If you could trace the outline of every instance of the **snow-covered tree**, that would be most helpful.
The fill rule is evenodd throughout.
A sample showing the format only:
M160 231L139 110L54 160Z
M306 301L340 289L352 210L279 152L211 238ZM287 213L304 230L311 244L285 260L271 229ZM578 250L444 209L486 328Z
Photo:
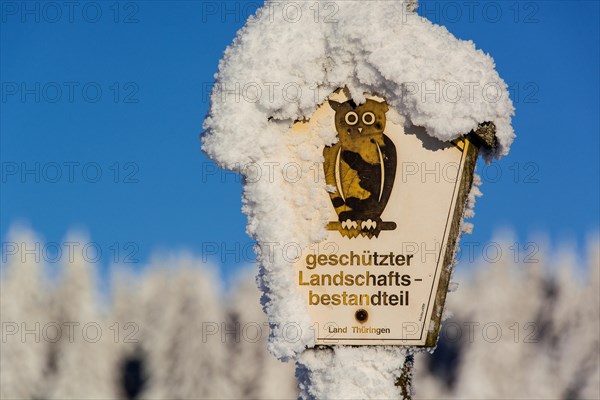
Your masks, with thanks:
M224 319L224 311L223 300L220 294L218 280L212 271L190 256L183 255L179 257L167 258L155 261L150 265L146 276L137 288L142 310L139 322L139 338L141 351L147 363L149 377L147 389L143 394L144 398L185 399L208 398L228 398L230 389L226 379L228 366L226 362L227 350L219 331L214 335L210 334Z
M46 376L52 373L53 365L48 346L49 342L42 337L42 329L48 323L49 307L49 291L43 278L44 268L41 250L42 242L32 232L22 228L14 228L2 244L2 271L0 311L0 319L2 331L0 358L0 398L34 398L42 395L45 389Z
M96 286L98 282L96 274L99 264L92 261L97 259L96 246L83 235L70 235L65 241L73 251L63 252L60 284L53 293L51 301L52 309L52 320L61 330L61 336L55 343L49 343L54 365L54 377L49 380L49 386L45 396L57 399L92 399L114 397L114 387L111 380L113 359L111 359L113 347L111 341L113 337L110 327L99 312Z
M231 395L235 398L260 399L285 399L297 397L297 393L293 363L282 363L266 352L267 339L269 332L266 316L260 306L260 293L255 282L256 271L252 269L242 271L235 281L229 296L226 324L235 332L227 338L228 358L228 379L234 391Z

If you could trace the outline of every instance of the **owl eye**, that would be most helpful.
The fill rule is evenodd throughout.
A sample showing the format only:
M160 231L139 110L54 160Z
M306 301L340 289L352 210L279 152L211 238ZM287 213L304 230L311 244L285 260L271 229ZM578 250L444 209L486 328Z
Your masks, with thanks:
M349 125L355 125L358 121L359 120L358 116L356 112L350 111L352 112L348 112L345 116L345 122Z
M372 125L375 121L375 117L374 113L370 112L367 112L362 115L362 117L363 123L367 125Z

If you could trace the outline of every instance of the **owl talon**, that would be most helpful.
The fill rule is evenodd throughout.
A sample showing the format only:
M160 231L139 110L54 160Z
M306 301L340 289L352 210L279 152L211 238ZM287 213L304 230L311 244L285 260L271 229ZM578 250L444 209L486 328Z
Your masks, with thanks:
M361 229L364 230L372 230L376 228L377 226L377 222L370 219L369 219L365 221L362 221L361 225Z
M346 220L341 222L342 228L347 229L355 229L358 227L358 223L349 219Z

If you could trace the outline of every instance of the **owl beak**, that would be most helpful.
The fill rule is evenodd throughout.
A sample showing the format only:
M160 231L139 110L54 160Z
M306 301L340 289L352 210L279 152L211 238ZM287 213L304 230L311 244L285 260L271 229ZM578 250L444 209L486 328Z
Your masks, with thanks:
M357 128L360 134L361 133L362 133L363 128Z

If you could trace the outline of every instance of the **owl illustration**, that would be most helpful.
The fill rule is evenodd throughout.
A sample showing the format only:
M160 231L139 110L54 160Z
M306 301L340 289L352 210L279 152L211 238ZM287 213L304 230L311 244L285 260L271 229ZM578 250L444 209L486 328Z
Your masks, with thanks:
M370 238L377 237L382 230L392 230L396 228L396 223L382 221L381 216L389 199L395 179L397 159L395 145L384 133L386 122L387 103L368 99L363 105L356 105L351 99L342 103L330 100L329 104L335 112L335 125L339 141L335 144L324 148L324 170L326 182L330 187L330 197L339 220L328 224L327 229L339 231L342 235L351 238L361 235Z

